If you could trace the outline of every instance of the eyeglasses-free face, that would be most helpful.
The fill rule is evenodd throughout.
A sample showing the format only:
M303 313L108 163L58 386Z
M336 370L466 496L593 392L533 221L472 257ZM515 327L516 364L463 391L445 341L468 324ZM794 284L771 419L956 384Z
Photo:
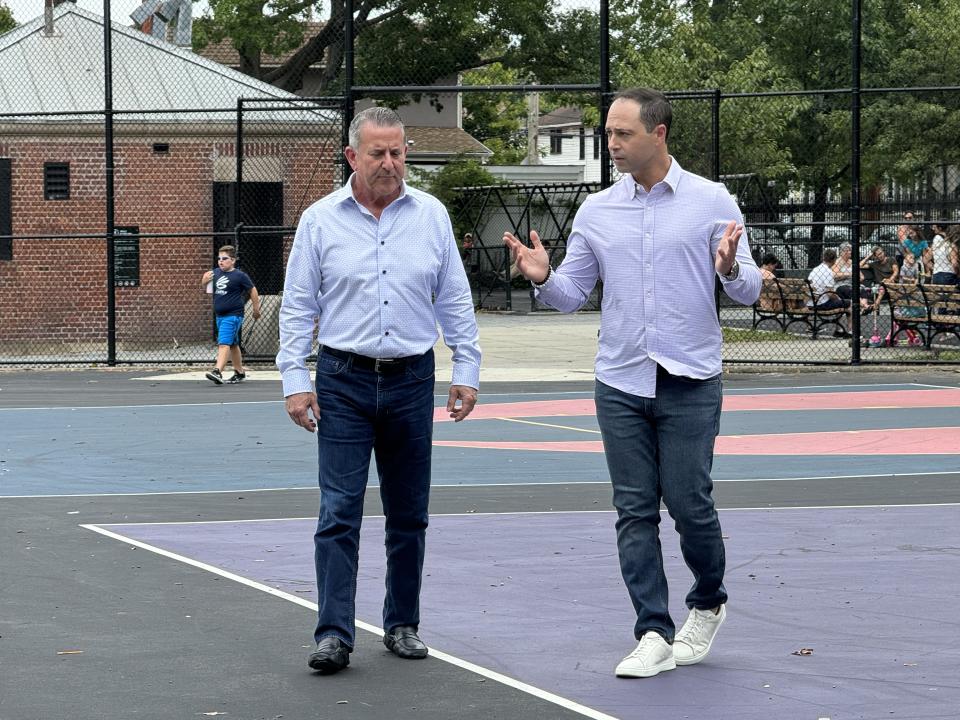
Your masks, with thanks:
M219 258L218 256L218 261L220 261L233 260L234 258L227 256L220 256Z

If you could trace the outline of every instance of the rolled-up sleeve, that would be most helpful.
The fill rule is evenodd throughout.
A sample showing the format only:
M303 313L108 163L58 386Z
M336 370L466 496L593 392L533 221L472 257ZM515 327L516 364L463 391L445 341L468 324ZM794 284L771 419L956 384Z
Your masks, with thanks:
M315 391L306 360L311 352L316 327L321 310L319 302L321 283L321 274L317 246L319 242L319 230L314 223L313 215L308 210L300 220L288 260L279 319L280 346L276 361L282 379L284 397L298 393Z

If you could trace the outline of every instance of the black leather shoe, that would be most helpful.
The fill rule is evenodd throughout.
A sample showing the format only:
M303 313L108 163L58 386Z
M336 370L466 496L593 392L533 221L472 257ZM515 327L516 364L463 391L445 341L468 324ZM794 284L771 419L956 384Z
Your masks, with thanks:
M426 657L428 653L428 648L419 638L416 629L412 626L397 626L385 634L383 640L386 647L397 656L406 659L418 659Z
M308 666L322 674L332 674L344 669L349 665L349 656L351 649L337 637L327 637L320 640L315 650L309 657Z

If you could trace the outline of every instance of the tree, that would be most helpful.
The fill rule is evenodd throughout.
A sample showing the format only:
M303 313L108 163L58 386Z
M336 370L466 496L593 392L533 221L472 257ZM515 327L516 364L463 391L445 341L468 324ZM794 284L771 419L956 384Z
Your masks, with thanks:
M17 24L9 7L4 3L0 1L0 34L6 33L14 28Z
M426 85L468 69L482 67L498 61L510 64L530 55L531 40L549 34L548 20L552 17L554 0L445 0L439 4L430 0L355 0L356 84L378 85ZM228 38L239 53L241 71L292 92L301 89L305 70L321 62L324 68L322 86L325 92L335 92L342 77L345 1L316 2L308 0L209 0L209 9L195 23L195 49L201 49L208 44ZM305 23L312 11L326 8L325 21L316 33L305 40ZM276 55L296 51L277 68L261 68L263 54Z
M852 82L850 0L694 0L675 9L671 26L658 41L640 51L623 50L620 81L624 84L642 84L677 90L718 88L725 93L749 93L776 90L800 92L849 88ZM822 93L728 99L721 104L722 173L752 173L776 181L782 195L788 188L813 192L814 222L824 222L828 198L841 196L850 190L851 116L849 93ZM862 84L866 87L957 84L960 14L955 0L917 0L909 4L895 0L863 0ZM879 184L886 176L906 179L949 158L957 159L955 138L960 127L956 94L901 94L865 95L862 113L862 183ZM680 150L694 159L709 157L707 102L679 101L674 135ZM823 227L813 227L811 246L821 244Z
M480 214L480 209L476 207L464 207L464 198L458 188L490 186L502 183L492 175L476 160L458 156L434 172L420 170L412 167L408 168L410 182L433 195L443 202L451 216L455 235L459 240L465 232L472 230Z

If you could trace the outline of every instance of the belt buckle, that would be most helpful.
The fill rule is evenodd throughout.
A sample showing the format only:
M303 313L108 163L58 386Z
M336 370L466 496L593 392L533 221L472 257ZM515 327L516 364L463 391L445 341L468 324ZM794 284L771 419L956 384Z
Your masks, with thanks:
M374 371L376 373L381 373L382 366L385 366L391 362L389 359L375 358Z

